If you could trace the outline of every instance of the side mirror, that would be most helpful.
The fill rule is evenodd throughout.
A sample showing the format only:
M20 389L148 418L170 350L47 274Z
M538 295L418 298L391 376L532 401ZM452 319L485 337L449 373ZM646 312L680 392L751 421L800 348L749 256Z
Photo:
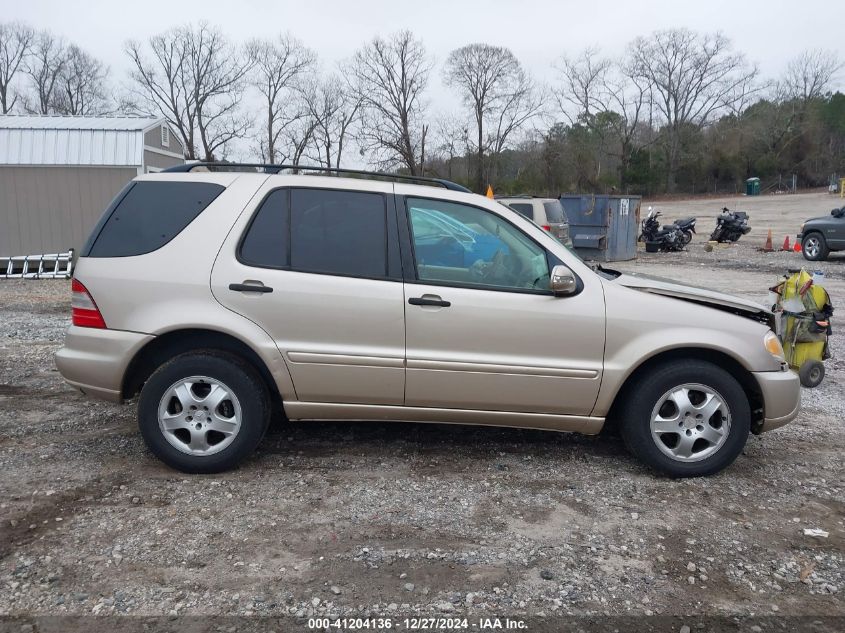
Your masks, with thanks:
M577 290L577 280L574 274L568 267L561 265L557 265L552 268L550 279L550 287L555 296L566 296L574 294Z
M843 207L839 209L834 209L831 211L831 215L836 218L838 218L845 217L845 207Z

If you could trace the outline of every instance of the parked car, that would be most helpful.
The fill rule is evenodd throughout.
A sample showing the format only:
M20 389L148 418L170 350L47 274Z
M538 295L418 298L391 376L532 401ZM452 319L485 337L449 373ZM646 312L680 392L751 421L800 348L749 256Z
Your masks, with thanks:
M651 467L674 476L710 475L726 467L739 455L749 435L782 426L798 414L800 389L797 376L787 368L770 312L755 303L714 292L589 267L548 232L503 205L444 181L366 179L285 173L281 167L196 164L136 177L111 203L80 253L72 283L72 324L55 359L63 378L84 394L120 403L138 398L137 414L140 431L150 450L168 465L186 472L219 472L236 466L256 449L275 410L290 420L391 420L505 426L596 434L610 421L618 423L628 448ZM462 260L429 251L433 229L449 244L449 253L465 252Z
M830 215L810 219L803 224L796 238L800 241L804 258L810 261L816 261L825 260L832 251L845 250L845 207L833 209Z
M569 225L562 205L558 199L552 198L543 198L528 196L503 197L496 197L496 200L516 211L550 233L566 246L572 249L572 242L569 229Z

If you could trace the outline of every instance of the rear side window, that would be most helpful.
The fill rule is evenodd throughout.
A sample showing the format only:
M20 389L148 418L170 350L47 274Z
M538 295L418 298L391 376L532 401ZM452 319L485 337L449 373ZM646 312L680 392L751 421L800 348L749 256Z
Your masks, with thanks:
M553 201L547 201L543 203L546 215L547 222L551 224L560 223L565 223L566 219L562 205L557 199Z
M387 208L383 194L334 190L306 189L279 189L269 194L255 216L241 243L239 258L244 264L262 267L290 269L303 272L311 272L374 278L388 277Z
M303 189L291 191L291 267L296 270L342 274L369 277L387 277L386 230L386 207L383 195L372 193Z
M157 250L169 242L199 215L225 188L221 185L210 183L186 182L140 181L133 184L113 203L111 213L107 210L82 252L82 256L99 257L120 257L141 255Z
M527 218L533 221L533 205L529 203L513 203L507 206L516 211Z
M290 214L289 209L289 198L290 190L275 190L268 196L255 216L243 240L240 250L240 258L243 263L253 266L275 268L283 268L289 265L289 250L288 243Z

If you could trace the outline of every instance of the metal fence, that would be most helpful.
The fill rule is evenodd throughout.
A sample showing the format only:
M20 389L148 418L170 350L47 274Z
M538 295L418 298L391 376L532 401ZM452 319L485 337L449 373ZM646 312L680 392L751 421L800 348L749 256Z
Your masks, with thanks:
M0 278L11 279L68 279L72 276L74 249L62 253L37 254L22 256L0 257Z

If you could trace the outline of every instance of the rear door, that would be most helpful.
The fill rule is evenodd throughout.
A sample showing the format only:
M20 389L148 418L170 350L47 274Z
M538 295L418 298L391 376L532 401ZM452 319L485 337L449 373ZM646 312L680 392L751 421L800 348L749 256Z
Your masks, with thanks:
M504 217L482 207L410 196L399 200L400 230L411 254L405 286L407 355L406 402L408 406L588 415L594 406L601 378L605 333L604 297L600 283L584 284L579 295L555 298L548 289L550 258L545 249ZM453 238L441 240L442 253L430 247L426 220L434 214L444 214L462 229ZM472 243L461 240L460 233L472 235ZM464 252L460 261L453 256L458 247ZM416 249L421 239L427 248ZM396 185L397 193L405 189Z
M272 336L287 362L298 400L308 402L379 404L402 404L404 397L404 300L392 184L356 180L354 190L335 184L340 178L303 177L270 177L253 208L239 220L219 255L212 274L212 289L219 302L257 323Z

